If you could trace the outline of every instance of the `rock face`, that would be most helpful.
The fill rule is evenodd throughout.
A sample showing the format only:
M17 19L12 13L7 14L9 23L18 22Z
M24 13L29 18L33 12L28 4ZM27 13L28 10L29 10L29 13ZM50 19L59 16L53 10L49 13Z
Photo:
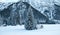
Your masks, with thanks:
M5 5L3 5L3 8L0 9L0 19L2 19L0 21L1 24L0 25L2 24L3 25L4 24L4 25L16 25L19 24L21 25L25 23L26 20L27 20L27 13L28 13L29 6L31 6L31 8L33 10L34 18L37 20L38 24L41 22L44 21L45 24L46 20L48 20L48 19L57 19L57 20L59 19L60 20L60 17L59 16L60 16L59 12L60 10L59 7L60 7L58 3L53 2L53 0L51 1L51 0L49 2L46 2L46 0L43 1L42 0L36 1L36 0L34 1L33 0L26 0L25 2L20 1L15 3L12 3L11 4L9 3L9 5L8 4L6 6ZM0 5L2 5L1 3ZM4 6L6 7L4 8ZM46 3L48 3L46 4ZM48 1L48 0L47 0ZM1 7L1 6L0 6Z
M22 24L21 23L22 21L19 21L22 19L23 20L23 17L22 16L24 12L26 7L25 4L21 2L16 2L18 3L14 3L10 5L5 9L3 9L0 13L1 17L2 15L3 20L3 24L10 25Z
M15 25L20 24L20 26L23 22L24 25L24 21L25 22L27 18L27 14L29 6L32 6L28 3L26 2L22 2L20 1L16 3L13 3L6 8L4 8L1 12L0 10L0 15L2 19L2 24L9 25ZM31 9L33 10L34 18L37 19L37 20L42 18L43 20L48 19L46 17L37 10L32 7ZM39 17L40 16L42 17ZM44 18L43 19L43 17L44 17Z
M6 3L0 2L0 11L1 11L6 8L10 5L13 3L8 2L10 3Z
M55 16L54 14L54 19L59 20L60 20L60 5L54 4L55 10L55 14L54 12Z

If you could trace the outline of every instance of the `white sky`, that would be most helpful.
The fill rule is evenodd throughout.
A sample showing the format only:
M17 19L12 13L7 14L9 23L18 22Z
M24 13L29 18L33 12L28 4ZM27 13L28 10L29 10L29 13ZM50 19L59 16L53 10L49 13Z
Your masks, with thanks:
M16 2L20 0L0 0L0 2ZM53 0L57 2L59 2L60 0ZM41 1L41 0L37 0L37 1ZM45 1L45 0L44 0ZM47 1L47 0L46 0Z
M20 0L18 0L0 0L0 2L16 2Z

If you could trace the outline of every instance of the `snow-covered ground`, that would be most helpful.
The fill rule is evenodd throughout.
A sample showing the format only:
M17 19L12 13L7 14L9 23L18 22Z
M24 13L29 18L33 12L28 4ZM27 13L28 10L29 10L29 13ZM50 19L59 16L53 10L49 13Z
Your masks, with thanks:
M0 27L0 35L60 35L60 24L55 24L57 25L51 24L53 25L49 24L51 25L44 25L46 24L42 25L45 26L41 29L33 30L25 30L24 25L20 26L19 25L15 26L10 26L4 27Z

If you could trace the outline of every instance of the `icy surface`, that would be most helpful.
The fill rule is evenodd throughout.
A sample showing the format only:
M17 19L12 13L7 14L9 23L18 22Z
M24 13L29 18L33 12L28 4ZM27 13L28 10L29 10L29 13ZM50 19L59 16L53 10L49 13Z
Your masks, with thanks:
M10 26L4 27L0 27L0 35L60 35L60 24L58 25L57 23L56 25L52 24L53 25L44 25L43 24L44 28L35 30L25 30L24 25L20 26L19 25L15 26Z

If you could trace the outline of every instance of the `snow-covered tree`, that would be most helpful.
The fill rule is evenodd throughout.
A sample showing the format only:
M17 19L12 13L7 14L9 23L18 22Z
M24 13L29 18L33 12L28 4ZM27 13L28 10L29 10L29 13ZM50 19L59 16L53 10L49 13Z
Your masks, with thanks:
M36 23L34 21L34 17L33 12L31 8L31 6L29 6L27 17L27 22L26 20L25 26L26 30L32 30L36 29Z

